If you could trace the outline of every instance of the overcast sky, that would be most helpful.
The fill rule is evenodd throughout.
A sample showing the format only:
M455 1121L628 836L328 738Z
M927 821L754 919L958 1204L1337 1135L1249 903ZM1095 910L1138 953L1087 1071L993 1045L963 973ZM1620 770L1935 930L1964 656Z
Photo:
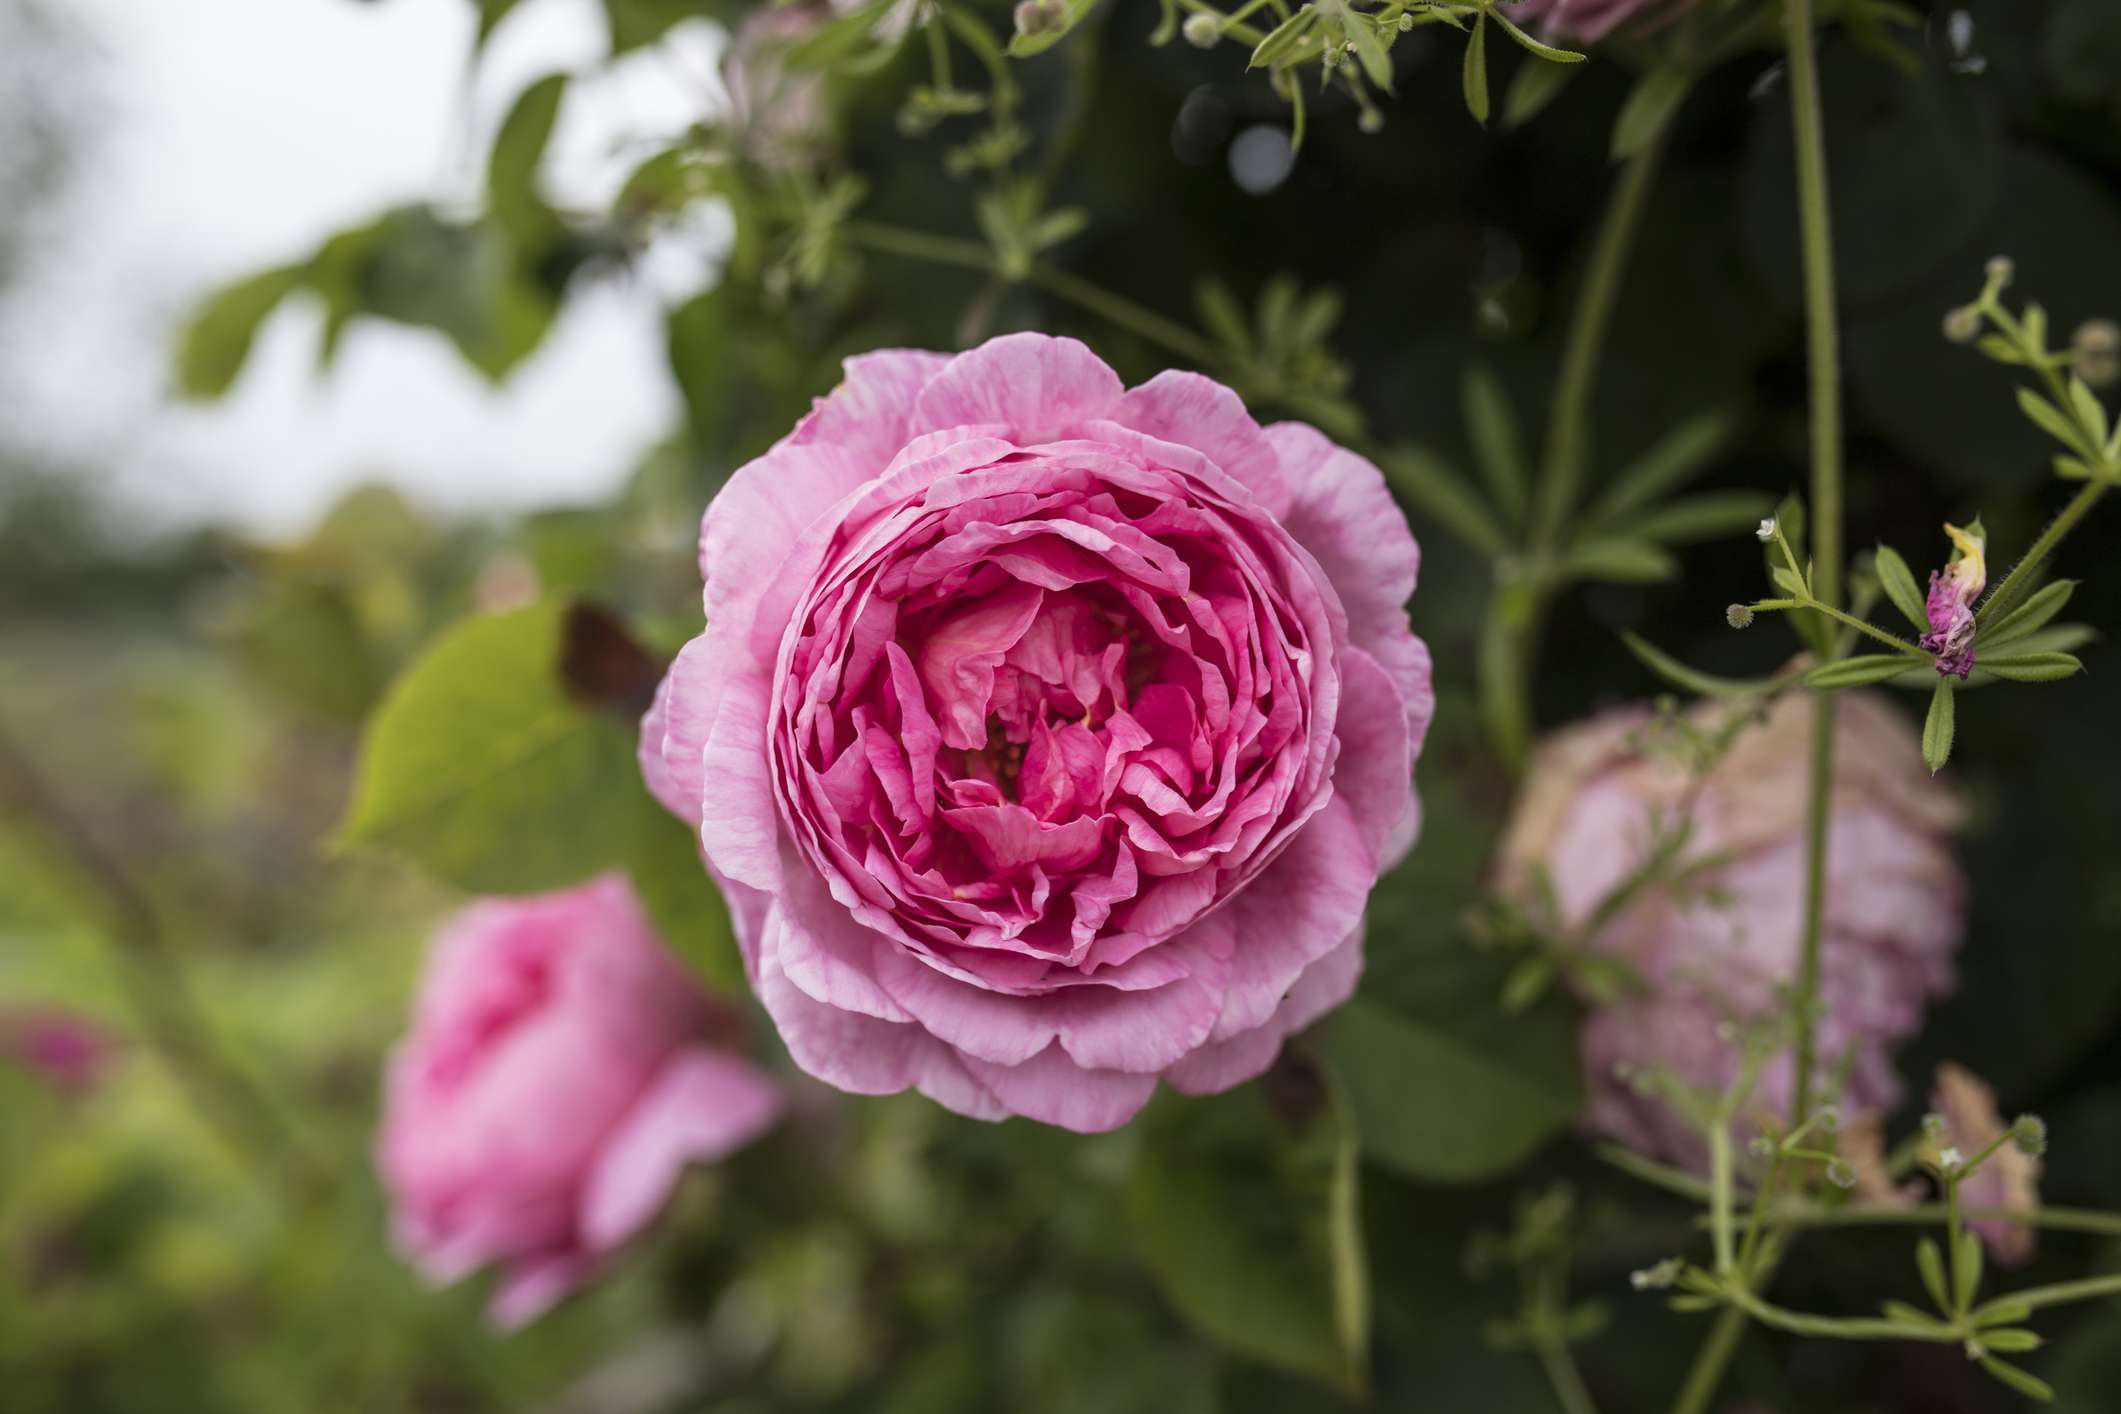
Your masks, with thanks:
M0 308L0 414L8 436L110 476L128 502L158 520L228 519L271 532L296 529L356 481L385 476L437 509L591 500L614 486L678 414L662 353L661 294L642 285L605 285L575 300L542 349L499 390L489 389L436 334L367 322L354 326L330 374L315 373L316 313L290 305L266 326L242 380L226 402L199 409L167 397L170 332L193 301L225 279L305 254L323 237L398 202L474 191L484 134L526 80L554 69L593 66L605 47L597 0L526 0L498 32L474 93L465 92L473 7L468 0L64 0L59 7L86 38L82 83L95 122L22 281ZM547 175L560 198L596 199L643 136L676 132L715 102L713 34L697 25L569 99Z

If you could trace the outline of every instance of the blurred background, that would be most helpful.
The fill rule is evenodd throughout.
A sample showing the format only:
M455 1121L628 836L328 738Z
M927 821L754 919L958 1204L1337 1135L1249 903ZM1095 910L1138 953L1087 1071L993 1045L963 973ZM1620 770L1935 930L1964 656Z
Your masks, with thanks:
M779 300L719 280L738 228L712 203L626 247L535 264L528 330L482 305L477 260L435 233L480 208L493 136L526 84L557 69L576 73L539 170L544 199L561 214L610 209L642 158L729 112L720 69L735 5L661 0L0 0L0 760L14 786L0 820L0 1412L234 1411L1305 1410L1352 1400L1192 1333L1129 1243L1156 1211L1130 1178L1139 1132L1085 1140L1022 1123L979 1127L908 1099L843 1104L809 1091L781 1135L686 1188L660 1235L591 1294L512 1337L485 1328L478 1285L432 1293L395 1259L368 1157L378 1085L432 922L460 898L388 859L331 849L363 718L399 665L446 622L544 589L614 603L658 646L697 623L693 527L719 479L787 428L849 350L1032 326L1084 336L1132 381L1170 356L1031 287L884 256L837 256L825 281ZM1457 43L1410 37L1381 134L1329 98L1291 155L1284 111L1234 51L1148 46L1154 8L1109 0L1063 50L1020 69L1056 197L1090 215L1058 262L1184 324L1210 274L1247 310L1276 277L1344 297L1338 326L1276 367L1282 414L1345 419L1463 462L1462 374L1490 369L1534 438L1630 76L1603 56L1538 121L1508 134L1474 126L1460 101ZM2121 311L2121 9L2107 0L1970 0L1924 7L1893 60L1835 34L1825 52L1853 405L1850 540L1942 560L1937 522L1981 515L2006 562L2064 498L2001 370L1941 340L1937 322L2005 251L2060 331ZM1960 986L1905 1061L1911 1077L1956 1058L2052 1124L2049 1201L2121 1206L2121 689L2095 644L2088 676L2034 698L1966 698L1953 770L1972 801L1973 921ZM1662 1408L1701 1331L1624 1292L1624 1274L1686 1241L1688 1213L1602 1171L1567 1132L1568 1103L1502 1090L1453 1133L1370 1156L1362 1193L1377 1313L1371 1407L1507 1413L1552 1407L1537 1367L1491 1328L1515 1306L1508 1280L1467 1266L1467 1233L1508 1227L1523 1197L1570 1183L1582 1231L1577 1290L1606 1301L1610 1328L1580 1356L1607 1410ZM1695 413L1722 410L1738 429L1702 484L1779 495L1803 479L1802 365L1786 111L1773 55L1726 63L1686 103L1625 292L1595 420L1594 483ZM1442 708L1421 773L1431 836L1378 895L1367 990L1429 1011L1470 1051L1498 1045L1500 970L1461 927L1510 796L1470 702L1487 564L1416 511L1426 558L1413 618L1436 652ZM1722 628L1722 605L1758 592L1755 547L1686 547L1681 580L1590 586L1556 604L1535 705L1545 727L1658 690L1615 637L1632 628L1712 671L1769 671L1788 645ZM1938 1413L2015 1407L1949 1350L1788 1348L1756 1335L1737 1364L1729 1409ZM945 172L943 139L894 126L904 61L855 86L837 142L876 216L973 239L969 184ZM179 336L209 293L362 229L395 211L351 303L287 298L213 368L179 363ZM1852 1237L1791 1266L1789 1305L1859 1310L1901 1291L1904 1241ZM2121 1317L2077 1308L2040 1364L2074 1412L2121 1408ZM2062 552L2088 623L2121 620L2102 518ZM2121 1253L2051 1236L2031 1280L2110 1268ZM1476 1162L1490 1127L1554 1138Z

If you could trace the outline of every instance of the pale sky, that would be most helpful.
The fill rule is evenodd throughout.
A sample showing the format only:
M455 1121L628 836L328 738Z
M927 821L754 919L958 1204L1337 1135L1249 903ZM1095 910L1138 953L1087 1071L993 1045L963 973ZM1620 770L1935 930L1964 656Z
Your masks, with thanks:
M521 86L552 69L592 70L606 43L597 0L526 0L496 34L474 92L465 92L474 7L466 0L64 0L60 8L91 41L85 86L100 118L17 292L0 304L0 428L11 439L97 469L139 513L159 522L225 519L274 533L296 530L351 484L381 475L436 509L582 502L610 491L679 414L661 347L663 302L713 269L711 249L659 252L658 278L579 292L541 350L494 391L437 334L365 321L351 329L329 374L315 372L318 319L310 308L287 306L264 328L242 380L224 403L193 408L168 397L171 331L194 300L228 278L304 255L325 236L405 200L460 197L477 189L485 136ZM715 34L696 24L571 95L548 161L547 186L563 202L606 196L646 140L676 133L718 102Z

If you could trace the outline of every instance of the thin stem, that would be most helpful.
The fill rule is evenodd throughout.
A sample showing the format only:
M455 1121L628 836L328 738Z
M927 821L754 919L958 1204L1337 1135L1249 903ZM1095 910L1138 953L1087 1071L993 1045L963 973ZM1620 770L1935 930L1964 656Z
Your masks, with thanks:
M1983 1309L2021 1306L2036 1309L2082 1301L2121 1295L2121 1272L2101 1276L2002 1294Z
M1198 365L1211 365L1218 361L1218 352L1210 342L1183 325L1075 275L1042 262L1031 269L1029 283ZM975 241L939 236L869 221L849 220L837 228L848 239L873 251L973 270L995 271L998 261L987 247Z
M1943 1221L1947 1217L1945 1205L1933 1203L1897 1208L1804 1209L1791 1205L1771 1213L1769 1220L1774 1226L1791 1229L1869 1226L1925 1225ZM1961 1215L1969 1223L2006 1221L2049 1230L2121 1237L2121 1214L2078 1209L2043 1207L2028 1209L1969 1207Z
M1757 612L1806 609L1819 612L1873 638L1918 662L1927 662L1931 656L1913 644L1877 627L1865 620L1815 599L1770 599L1755 602L1748 606Z
M1661 133L1627 162L1601 225L1571 324L1550 412L1535 504L1534 544L1551 549L1575 503L1588 460L1590 414L1608 334L1631 254L1662 161L1664 146Z
M1747 1314L1733 1304L1720 1311L1707 1339L1698 1353L1672 1409L1672 1414L1706 1414L1743 1336L1747 1323Z
M1630 1175L1683 1198L1706 1203L1710 1193L1709 1186L1693 1174L1649 1159L1617 1145L1600 1143L1594 1150L1596 1157Z
M1842 429L1838 323L1823 116L1811 0L1785 0L1785 31L1789 62L1810 369L1812 596L1826 610L1839 608L1842 566ZM1835 742L1836 693L1815 693L1807 831L1806 897L1796 1000L1796 1063L1792 1116L1799 1123L1811 1107Z
M1565 1342L1557 1339L1542 1337L1535 1342L1535 1352L1564 1414L1597 1414L1597 1407Z
M1716 1269L1719 1275L1729 1276L1735 1270L1735 1257L1733 1223L1733 1159L1728 1112L1719 1108L1709 1134L1711 1175L1710 1182L1711 1223L1715 1252Z
M1905 1340L1935 1343L1959 1343L1964 1337L1956 1327L1918 1325L1888 1318L1846 1318L1815 1316L1778 1307L1742 1288L1730 1288L1723 1293L1731 1306L1765 1325L1797 1335L1820 1338L1859 1340Z
M1985 624L2000 616L2027 587L2033 575L2063 540L2094 507L2110 488L2110 482L2093 481L2087 483L2052 522L1976 612L1977 624Z

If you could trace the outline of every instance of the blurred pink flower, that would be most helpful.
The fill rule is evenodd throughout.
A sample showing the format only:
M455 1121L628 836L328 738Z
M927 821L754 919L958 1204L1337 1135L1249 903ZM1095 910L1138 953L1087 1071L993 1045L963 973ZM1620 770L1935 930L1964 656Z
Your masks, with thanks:
M627 883L614 875L561 893L478 902L443 927L427 962L409 1034L390 1061L376 1161L394 1204L399 1245L435 1282L451 1282L488 1263L503 1269L491 1316L502 1326L519 1326L551 1307L658 1214L688 1162L718 1160L752 1140L778 1117L783 1095L769 1078L726 1044L731 1024L661 948Z
M1265 1070L1285 1037L1349 996L1361 967L1361 917L1371 886L1411 845L1419 818L1410 776L1433 707L1427 651L1407 622L1419 551L1377 468L1299 423L1260 428L1231 391L1194 373L1168 372L1131 391L1080 342L1017 333L958 356L887 350L850 360L842 385L774 449L736 474L707 511L701 543L709 627L679 655L643 727L642 768L660 800L700 830L707 858L730 900L754 985L801 1067L857 1094L917 1089L961 1113L991 1119L1016 1114L1086 1132L1123 1125L1164 1081L1187 1093L1223 1090Z
M1948 1062L1939 1066L1930 1099L1931 1109L1945 1119L1946 1135L1928 1148L1933 1162L1942 1144L1957 1149L1963 1158L1971 1160L2005 1132L2005 1123L1997 1108L1993 1089L1966 1068ZM1960 1185L1961 1202L1967 1209L1999 1209L2029 1212L2037 1208L2040 1160L2007 1141ZM1969 1223L2001 1266L2020 1266L2034 1256L2037 1233L2033 1225L2002 1219L1988 1219Z
M1542 31L1549 36L1594 43L1625 26L1654 26L1690 6L1695 0L1525 0L1506 9L1511 19L1522 24L1537 21Z
M82 1016L56 1008L30 1008L0 1013L0 1058L10 1059L37 1074L57 1092L78 1096L91 1092L101 1080L115 1056L113 1041L102 1028Z
M1539 751L1504 847L1504 886L1523 899L1549 893L1562 926L1582 926L1612 891L1642 868L1658 832L1687 817L1693 826L1677 863L1696 867L1683 888L1653 886L1601 927L1588 944L1633 964L1647 990L1594 1010L1581 1033L1592 1126L1645 1152L1692 1164L1703 1155L1703 1139L1661 1096L1643 1093L1617 1072L1662 1069L1697 1088L1718 1092L1738 1073L1738 1051L1721 1025L1770 1015L1798 965L1804 898L1804 820L1811 709L1802 694L1788 694L1737 736L1731 750L1700 780L1690 817L1686 808L1693 776L1674 752L1643 749L1644 711L1616 712L1560 734ZM1954 795L1930 779L1915 731L1896 709L1874 694L1843 693L1839 713L1821 992L1826 1011L1817 1031L1822 1082L1849 1062L1845 1108L1889 1108L1901 1093L1892 1053L1919 1028L1926 1005L1953 982L1951 959L1962 937L1964 884L1947 844L1963 813ZM1765 1071L1752 1108L1785 1115L1790 1102L1794 1066L1786 1054ZM1694 727L1713 732L1734 708L1710 702L1690 715Z

